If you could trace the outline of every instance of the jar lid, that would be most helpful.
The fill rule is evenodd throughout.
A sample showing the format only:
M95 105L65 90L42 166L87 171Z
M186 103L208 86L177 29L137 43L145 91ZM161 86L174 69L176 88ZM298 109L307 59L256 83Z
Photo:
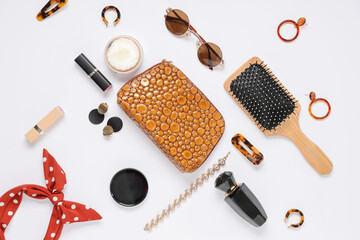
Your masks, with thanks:
M115 201L121 205L128 207L136 206L142 202L146 198L148 191L148 183L144 175L139 171L135 169L127 168L128 169L123 169L116 173L112 179L110 185L110 191L112 196Z

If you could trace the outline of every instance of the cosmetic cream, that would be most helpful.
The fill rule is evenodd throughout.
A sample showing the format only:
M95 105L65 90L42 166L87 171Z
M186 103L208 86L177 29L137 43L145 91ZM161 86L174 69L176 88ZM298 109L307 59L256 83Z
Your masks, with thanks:
M105 50L105 60L110 69L116 73L131 73L137 70L141 64L143 56L143 52L141 46L138 41L133 38L129 36L118 36L109 42Z

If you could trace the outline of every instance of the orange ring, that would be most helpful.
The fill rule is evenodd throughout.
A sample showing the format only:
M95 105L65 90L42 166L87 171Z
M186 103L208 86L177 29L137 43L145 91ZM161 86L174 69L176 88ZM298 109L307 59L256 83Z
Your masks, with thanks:
M315 119L320 120L322 120L328 117L331 111L331 107L329 103L326 99L320 98L312 100L309 106L309 112L311 116ZM317 102L322 102L326 103L328 107L328 111L326 115L322 117L318 117L313 114L311 108L312 110L312 106L314 102L315 103Z
M279 26L278 25L277 33L280 39L286 42L290 42L294 40L298 37L299 33L299 26L295 21L291 20L286 20L282 22L281 22ZM297 28L297 32L295 36L294 37L290 39L286 39L281 36L280 31L281 27L285 24L289 24L289 23L293 25Z

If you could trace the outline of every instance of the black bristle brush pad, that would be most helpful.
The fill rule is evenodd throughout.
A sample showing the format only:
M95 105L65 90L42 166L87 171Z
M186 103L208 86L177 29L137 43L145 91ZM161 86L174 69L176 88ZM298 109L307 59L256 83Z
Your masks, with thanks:
M272 130L287 118L291 114L294 112L295 106L295 101L292 96L289 96L283 88L277 82L278 80L260 64L256 63L251 65L231 82L230 87L231 91L244 107L254 118L260 125L267 130Z

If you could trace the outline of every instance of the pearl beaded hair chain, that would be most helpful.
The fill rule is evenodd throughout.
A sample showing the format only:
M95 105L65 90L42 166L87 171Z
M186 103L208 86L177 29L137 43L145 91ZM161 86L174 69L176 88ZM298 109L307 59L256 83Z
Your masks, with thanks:
M215 164L205 172L201 174L201 177L197 178L195 182L191 183L189 188L185 189L185 192L180 194L178 198L174 199L173 203L170 203L166 209L163 209L161 213L157 215L155 219L153 219L148 223L145 225L144 230L150 232L154 226L156 226L161 222L164 220L165 216L169 216L171 212L174 212L176 207L179 207L186 199L192 195L192 193L196 191L204 182L208 180L210 176L214 175L222 167L226 164L226 161L230 153L229 151L228 154L224 157L219 159L217 164Z

